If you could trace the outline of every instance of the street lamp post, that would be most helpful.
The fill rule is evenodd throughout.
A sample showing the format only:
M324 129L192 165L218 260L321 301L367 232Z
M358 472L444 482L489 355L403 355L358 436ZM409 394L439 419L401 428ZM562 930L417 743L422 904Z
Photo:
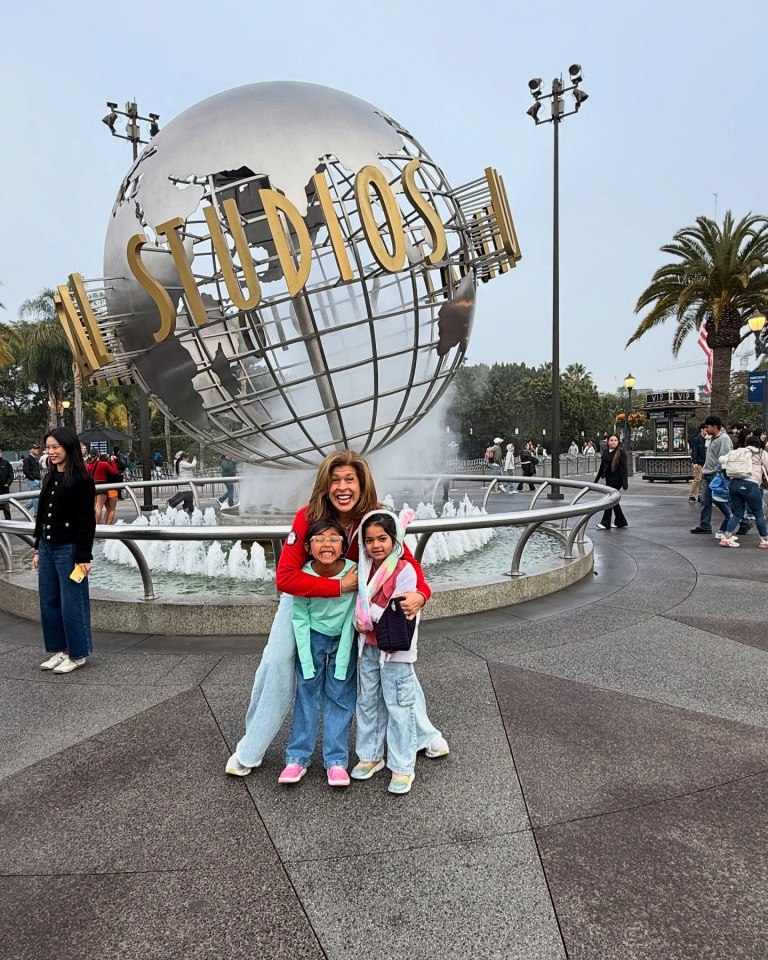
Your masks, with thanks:
M625 415L624 430L624 447L627 458L627 475L632 476L634 471L631 442L631 428L629 418L632 411L632 390L637 382L630 372L624 380L624 383L627 390L627 406Z
M562 78L553 78L550 94L542 92L542 79L536 78L529 80L529 90L535 102L527 111L536 124L552 123L554 136L553 190L553 270L552 291L552 462L551 477L556 480L560 478L560 378L559 333L559 125L565 117L578 112L582 103L588 98L588 94L578 87L582 79L580 65L572 64L569 68L570 86L565 87ZM549 118L540 119L538 115L544 100L551 100L551 114ZM563 499L559 486L555 482L546 496L550 499ZM566 112L563 95L572 91L575 104L572 110Z
M151 140L159 131L159 114L151 113L146 117L139 115L136 101L127 101L124 110L118 110L116 102L106 102L111 111L101 119L110 129L112 135L130 142L132 146L132 154L134 163L138 157L138 146L149 142L141 139L140 121L149 124L149 136ZM142 477L146 482L152 478L149 400L147 395L139 384L140 439L142 456ZM151 487L144 487L143 511L154 511ZM115 126L119 116L127 117L126 134L116 133Z
M757 338L764 328L766 324L766 317L758 311L754 311L748 319L748 323L750 330L754 333ZM768 429L768 381L768 374L763 384L762 421L762 429Z

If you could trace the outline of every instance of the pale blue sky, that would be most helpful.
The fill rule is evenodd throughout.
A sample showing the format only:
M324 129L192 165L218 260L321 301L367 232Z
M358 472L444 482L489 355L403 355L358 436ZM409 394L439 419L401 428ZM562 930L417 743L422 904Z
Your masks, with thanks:
M725 213L768 212L765 196L766 139L765 72L760 54L768 25L768 7L760 0L674 0L553 2L362 2L214 4L192 1L42 3L7 6L2 19L0 194L0 298L12 318L23 300L79 271L86 277L101 276L105 226L119 184L130 163L130 147L101 124L108 100L137 99L141 113L158 112L161 126L190 105L221 90L261 80L293 79L337 87L374 104L406 124L456 185L480 176L486 164L496 166L505 178L524 258L517 269L481 288L468 362L545 362L551 353L552 125L536 127L524 113L529 106L528 79L540 75L546 86L573 62L581 63L589 101L561 126L561 359L587 365L602 390L614 389L630 368L640 386L689 388L703 381L705 365L672 367L671 328L654 332L625 352L624 344L637 323L632 306L662 258L658 248L699 214ZM677 362L698 361L702 355L691 340Z

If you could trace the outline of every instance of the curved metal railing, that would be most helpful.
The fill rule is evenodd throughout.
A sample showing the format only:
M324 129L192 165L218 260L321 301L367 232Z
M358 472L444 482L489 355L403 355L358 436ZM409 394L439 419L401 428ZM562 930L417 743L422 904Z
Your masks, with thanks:
M612 507L620 501L620 493L608 487L588 482L559 478L555 484L547 477L454 475L398 477L408 482L422 483L435 480L432 501L440 484L456 482L464 484L488 483L481 503L484 510L490 495L498 484L535 483L537 489L527 510L461 517L415 520L408 527L408 533L418 536L415 558L420 561L433 533L522 525L523 530L513 553L509 575L513 577L525 576L520 567L523 552L532 535L545 524L558 523L565 544L562 560L574 560L576 543L583 543L586 524L591 516ZM283 542L290 532L290 525L225 525L186 527L180 526L139 526L121 524L117 525L96 525L96 539L122 541L135 560L142 580L145 601L156 600L151 571L137 542L161 539L172 541L215 541L242 540L271 541L277 559ZM14 572L14 556L9 537L13 536L33 546L34 518L21 501L28 502L39 497L40 491L25 492L0 496L0 504L7 503L22 514L23 521L0 519L0 555L7 575ZM138 517L142 512L134 491L146 488L190 487L196 507L202 506L199 488L209 484L222 484L222 479L214 477L179 480L160 480L98 485L95 490L124 489L133 503ZM542 494L553 486L576 491L570 502L557 506L536 508ZM599 498L585 503L584 498L591 493ZM228 477L227 482L237 482L244 478ZM429 496L422 490L423 499ZM576 522L569 528L571 519Z

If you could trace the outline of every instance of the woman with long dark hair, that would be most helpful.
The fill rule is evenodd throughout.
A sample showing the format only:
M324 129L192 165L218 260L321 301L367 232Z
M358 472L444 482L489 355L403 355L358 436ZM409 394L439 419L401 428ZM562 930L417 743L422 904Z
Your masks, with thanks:
M34 531L33 569L38 572L41 621L45 646L50 658L41 664L41 669L60 674L69 673L83 666L92 652L89 593L87 577L92 565L92 551L96 525L94 510L95 486L83 460L80 442L75 432L65 427L57 427L44 437L44 446L49 458L49 470L42 486Z
M608 436L606 449L601 453L601 463L595 480L596 484L603 476L607 486L626 491L628 487L627 474L627 456L616 434ZM627 527L628 524L619 503L613 507L615 527L620 528ZM611 508L604 512L601 522L597 525L598 529L610 530L611 524Z

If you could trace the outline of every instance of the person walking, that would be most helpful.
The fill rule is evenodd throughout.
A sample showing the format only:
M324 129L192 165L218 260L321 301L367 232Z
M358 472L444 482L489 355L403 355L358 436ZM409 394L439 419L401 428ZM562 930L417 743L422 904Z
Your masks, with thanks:
M627 472L627 460L626 451L622 448L618 435L608 435L605 441L606 449L601 455L601 462L594 482L598 483L601 478L605 479L606 486L626 491L628 487ZM601 522L597 524L598 529L605 530L611 530L611 512L613 511L614 524L618 528L623 528L629 526L622 510L619 502L612 509L608 508L603 514Z
M531 477L536 475L536 467L539 461L534 452L534 446L532 441L528 441L521 452L520 457L521 471L524 477ZM523 481L520 481L517 487L517 492L523 491ZM528 486L531 491L535 490L535 484L529 481Z
M50 468L42 488L34 530L33 570L37 572L41 622L45 647L49 657L39 666L56 674L67 674L85 665L92 652L92 641L88 576L92 566L92 554L96 525L94 507L95 490L93 481L84 464L77 435L70 428L58 427L44 437L45 449L49 456Z
M222 478L237 476L237 463L223 454L220 459L220 467ZM218 498L218 503L222 505L226 500L228 507L233 507L235 502L234 495L234 484L230 481L224 480L225 493Z
M729 482L729 493L732 516L728 519L725 531L719 546L732 548L741 546L734 535L748 509L752 514L760 536L759 548L768 550L768 530L763 506L762 483L768 485L768 454L762 446L759 436L753 434L745 437L744 446L751 455L751 477L730 477Z
M702 471L701 506L700 518L697 526L691 529L691 534L712 534L712 525L711 521L713 500L710 490L710 484L720 469L720 458L728 453L733 448L732 441L723 427L722 420L716 416L709 416L704 421L704 427L709 440L705 461ZM724 517L719 532L719 539L724 533L732 513L729 504L725 501L714 501Z
M2 456L2 450L0 450L0 494L9 494L11 485L14 479L14 470L12 464ZM5 501L0 508L7 520L11 520L11 512L9 504Z
M692 465L693 478L689 492L689 503L701 502L702 471L706 460L707 434L705 425L701 423L697 435L693 437L690 443L690 453Z
M504 473L508 476L513 476L515 472L516 459L515 456L515 446L513 442L506 445L506 453L504 463ZM504 491L511 494L517 491L507 484Z
M25 481L25 485L28 490L41 490L41 469L39 457L39 446L37 442L32 442L29 447L28 455L23 458L22 463L22 473ZM36 498L28 501L25 505L26 509L30 511L35 515L37 511L38 499Z

